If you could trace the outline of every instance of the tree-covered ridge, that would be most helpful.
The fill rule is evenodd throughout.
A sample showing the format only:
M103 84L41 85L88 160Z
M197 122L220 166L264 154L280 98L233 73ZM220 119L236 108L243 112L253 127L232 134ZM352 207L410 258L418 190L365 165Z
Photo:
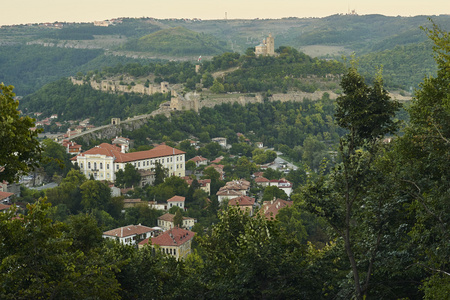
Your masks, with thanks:
M21 102L21 109L28 112L41 112L46 116L53 114L58 114L60 120L81 120L87 118L91 118L91 123L98 125L108 123L111 117L116 117L125 119L136 115L150 113L158 108L161 103L168 100L167 96L159 93L152 95L139 95L132 93L126 93L122 95L104 93L93 89L87 85L73 85L69 79L65 78L46 85L37 92L24 98Z
M125 64L132 61L143 63L145 60L138 60L121 56L104 55L103 50L97 49L68 49L53 47L45 47L41 45L5 45L0 48L0 82L4 82L14 86L17 95L24 96L32 93L38 90L46 84L64 77L73 76L79 72L86 72L90 70L99 69L120 64Z
M371 80L370 74L375 74L377 68L382 67L384 79L388 87L399 88L406 90L410 90L410 88L417 88L422 79L427 76L431 76L436 74L437 68L434 63L431 43L427 41L426 42L395 46L393 49L386 50L379 52L374 52L358 57L360 71L367 78Z
M213 71L238 66L236 70L224 75L222 79L218 79L224 86L224 92L279 92L298 91L313 92L319 89L326 90L334 89L338 87L336 78L346 70L343 64L334 60L322 60L311 57L290 47L286 47L282 46L275 50L279 54L275 57L269 56L264 56L256 57L250 48L247 50L246 55L232 54L226 53L218 57L214 57L212 61L205 62L202 67L208 71ZM329 78L325 78L328 74Z
M221 53L227 50L226 43L210 35L195 32L182 27L177 27L160 30L158 31L135 40L131 40L124 45L124 49L133 51L148 52L164 55L184 56L191 55L197 56L204 55L213 55Z

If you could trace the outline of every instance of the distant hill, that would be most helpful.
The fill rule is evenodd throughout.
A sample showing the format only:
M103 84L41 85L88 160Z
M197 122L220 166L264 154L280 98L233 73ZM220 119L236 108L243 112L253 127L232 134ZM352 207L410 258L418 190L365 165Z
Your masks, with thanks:
M164 29L142 37L138 39L133 39L127 42L123 47L125 50L143 52L148 52L156 54L177 56L196 55L215 55L227 51L226 43L210 35L193 31L180 26L178 27Z

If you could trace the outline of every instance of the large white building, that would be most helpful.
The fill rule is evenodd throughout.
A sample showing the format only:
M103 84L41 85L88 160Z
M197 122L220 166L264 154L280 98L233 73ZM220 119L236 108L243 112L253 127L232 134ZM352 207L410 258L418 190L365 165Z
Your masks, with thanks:
M90 178L91 174L97 180L115 181L115 173L121 169L124 170L126 164L129 163L139 170L151 170L155 168L156 163L160 163L168 172L170 176L174 175L180 177L185 177L185 152L165 145L160 145L150 150L130 153L124 153L121 148L107 143L103 143L76 156L71 159L73 163L78 163L80 170L86 177Z

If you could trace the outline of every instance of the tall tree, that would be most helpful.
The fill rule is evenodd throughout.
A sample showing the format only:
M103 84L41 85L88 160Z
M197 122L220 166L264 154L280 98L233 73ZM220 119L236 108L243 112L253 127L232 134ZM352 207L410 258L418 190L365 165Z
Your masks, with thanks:
M22 175L28 173L38 166L42 149L37 137L40 130L31 131L31 128L34 127L34 119L22 115L18 110L19 101L14 99L13 86L6 86L0 82L0 181L14 182Z
M410 248L419 252L414 263L429 274L424 282L423 288L426 299L447 299L450 286L450 266L447 259L450 255L450 232L449 228L450 218L450 198L449 194L450 186L450 79L450 33L442 30L433 22L431 29L425 29L429 37L434 43L434 53L438 68L437 76L424 79L409 110L411 119L410 126L406 128L404 136L397 143L399 174L402 189L411 201L410 207L414 214L415 223L409 234L411 241Z
M323 176L316 182L308 186L304 195L314 211L325 218L334 230L336 234L342 238L353 276L354 294L357 299L363 299L367 294L375 260L381 241L382 234L385 229L383 225L392 215L385 212L389 195L381 192L377 187L390 185L376 168L374 161L382 148L380 140L385 134L394 133L399 124L392 119L400 106L399 102L392 101L383 87L383 80L379 73L372 87L367 86L363 78L353 64L342 80L341 84L344 94L337 99L337 106L336 119L339 125L348 130L347 134L340 139L339 153L343 162L338 164L328 177ZM376 216L373 222L364 222L362 216L366 214L368 209ZM362 235L367 239L359 243L358 238ZM365 268L363 272L361 265ZM366 254L369 258L365 259Z

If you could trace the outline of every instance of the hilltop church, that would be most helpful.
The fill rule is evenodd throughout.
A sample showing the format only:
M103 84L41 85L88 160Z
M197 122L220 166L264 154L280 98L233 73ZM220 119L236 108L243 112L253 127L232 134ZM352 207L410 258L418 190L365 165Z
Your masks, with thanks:
M266 56L273 56L275 55L274 48L274 38L270 33L269 36L263 40L263 42L259 45L255 47L255 55L257 56L261 55Z

